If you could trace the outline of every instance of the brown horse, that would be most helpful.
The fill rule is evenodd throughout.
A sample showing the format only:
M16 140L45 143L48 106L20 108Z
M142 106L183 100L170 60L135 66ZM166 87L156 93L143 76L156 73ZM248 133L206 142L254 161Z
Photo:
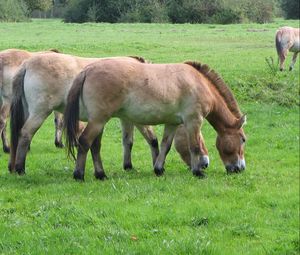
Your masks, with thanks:
M76 76L83 68L89 64L101 60L98 58L84 58L63 54L49 54L40 54L33 57L24 62L15 76L13 83L13 97L11 111L11 156L9 166L10 172L15 170L20 174L25 173L25 163L28 147L34 135L48 116L55 110L59 112L63 112L68 93L73 81ZM133 140L133 129L134 127L132 123L124 119L122 120L124 159L123 169L128 169L132 168L131 157L131 151ZM151 149L153 162L155 162L159 152L157 139L151 127L148 126L136 125L149 144ZM123 59L130 63L131 62L141 63L144 59L137 57L121 57L117 59ZM91 148L92 152L96 150L100 147L100 143L96 141ZM98 155L94 156L93 160L98 160Z
M295 64L297 57L298 54L300 50L300 29L298 28L287 27L283 27L277 30L275 38L276 46L277 53L280 61L280 70L281 72L284 68L284 62L287 56L288 51L294 52L293 58L289 68L290 72L292 70Z
M201 167L201 151L199 145L200 137L198 132L205 117L218 133L216 145L222 160L228 172L238 172L245 169L244 150L245 137L242 127L246 119L240 112L236 100L222 79L212 70L208 66L193 62L186 62L182 64L143 64L131 61L111 59L91 64L85 68L75 79L69 93L65 112L66 142L69 152L75 159L74 145L79 143L75 169L73 175L75 179L84 179L84 174L87 152L102 131L106 122L113 117L121 118L142 125L148 125L165 124L164 132L160 152L154 166L154 171L158 176L163 174L166 155L169 151L177 126L183 124L187 130L191 159L191 168L194 175L204 178L204 173ZM79 116L87 120L88 124L81 136L77 139L77 123ZM94 160L95 176L101 179L106 176L99 157L98 162ZM96 151L92 151L94 158L99 154L99 147Z
M11 103L12 93L12 80L14 75L24 60L28 59L33 56L42 53L40 52L35 52L35 53L17 49L9 49L0 52L0 133L2 138L3 146L3 151L8 153L10 149L8 141L6 134L6 123L9 113ZM57 147L62 147L62 140L60 135L61 131L62 121L61 114L55 113L56 132L55 139L55 143ZM58 52L57 50L53 49L48 52Z

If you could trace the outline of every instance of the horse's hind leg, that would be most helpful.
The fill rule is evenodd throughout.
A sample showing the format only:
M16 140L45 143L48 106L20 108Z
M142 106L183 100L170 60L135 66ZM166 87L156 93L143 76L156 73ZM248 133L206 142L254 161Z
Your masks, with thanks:
M99 137L96 137L93 142L90 149L91 149L91 151L94 167L95 171L94 172L94 176L98 179L103 180L107 177L104 171L100 154L101 144L103 129L100 132Z
M63 114L62 114L58 112L54 112L54 116L55 130L55 146L58 148L63 148L64 146L62 140L63 121Z
M84 180L85 165L86 161L87 153L94 141L103 129L105 123L97 123L89 122L87 126L79 138L79 142L78 149L76 164L73 174L74 179L79 180ZM98 147L98 145L94 145L92 154L93 152L94 156L96 152L99 151L99 160L101 159L100 152L100 142Z
M295 52L293 55L292 61L289 68L289 71L292 71L296 62L297 56L299 52Z
M154 131L152 127L151 126L147 126L137 125L136 126L145 139L149 145L151 150L153 166L154 166L159 153L158 141Z
M0 130L3 146L3 150L5 153L9 153L10 151L9 143L7 138L6 131L6 123L9 113L9 111L10 107L8 103L4 102L3 103L0 110Z
M166 157L171 147L173 139L175 134L176 128L178 126L169 125L165 125L163 137L162 139L160 152L157 158L156 162L154 166L154 171L157 176L159 176L163 175L164 171L164 165Z
M25 173L25 167L26 157L28 150L29 146L34 135L39 128L50 113L46 114L48 115L42 116L29 116L21 130L20 136L17 148L15 160L15 169L17 173L21 175Z
M281 53L279 54L280 66L280 71L283 71L284 67L284 63L288 52L288 49L282 49Z
M132 166L131 157L131 152L133 144L133 139L134 125L131 123L127 121L121 119L122 129L122 134L123 152L123 166L124 170L129 170L133 168Z

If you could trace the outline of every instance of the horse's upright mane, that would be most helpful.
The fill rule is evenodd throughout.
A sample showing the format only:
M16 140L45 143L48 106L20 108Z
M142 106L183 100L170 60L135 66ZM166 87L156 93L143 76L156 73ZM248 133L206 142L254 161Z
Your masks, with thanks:
M134 58L135 59L141 63L150 63L152 62L148 61L142 57L138 56L129 56L130 58Z
M183 62L193 67L207 78L212 83L219 93L223 98L231 112L239 119L242 115L238 106L236 99L235 99L233 94L219 74L217 73L207 65L206 64L202 64L198 62L190 61Z

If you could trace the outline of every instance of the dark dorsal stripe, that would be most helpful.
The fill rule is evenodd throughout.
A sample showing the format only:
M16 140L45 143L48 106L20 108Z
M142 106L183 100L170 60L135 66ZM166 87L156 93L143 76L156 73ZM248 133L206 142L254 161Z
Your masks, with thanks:
M225 100L227 106L234 115L235 117L240 118L242 115L239 108L236 100L233 95L231 91L223 80L218 73L217 73L207 65L206 64L202 64L198 62L190 61L183 62L193 67L207 78L215 87L219 93L224 99L224 102Z

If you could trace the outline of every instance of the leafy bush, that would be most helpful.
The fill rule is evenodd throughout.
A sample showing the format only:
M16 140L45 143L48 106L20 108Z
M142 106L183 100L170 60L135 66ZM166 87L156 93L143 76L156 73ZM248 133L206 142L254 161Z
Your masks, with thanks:
M299 0L281 0L281 6L285 14L285 17L289 19L300 19L300 6Z
M64 21L67 22L71 22L82 23L88 21L88 16L87 14L90 6L88 1L78 0L71 0L68 5L64 16Z
M275 6L273 0L256 0L254 4L253 1L249 0L245 0L247 1L243 1L241 8L245 18L249 21L257 23L266 23L272 21L273 17L273 14Z
M27 20L27 18L28 10L26 4L22 1L24 0L1 0L0 3L0 21L12 21L14 22Z
M262 23L268 22L272 20L275 6L274 0L258 0L254 1L250 0L213 0L209 1L205 0L129 0L125 1L121 0L70 0L68 3L68 8L64 18L66 22L84 22L88 21L105 22L146 22L148 23L155 22L190 23L219 23L223 24L236 23L246 21Z
M240 23L242 19L241 17L241 13L239 11L235 11L231 9L224 9L222 10L221 10L214 15L213 16L210 20L211 23L223 24L227 24Z

